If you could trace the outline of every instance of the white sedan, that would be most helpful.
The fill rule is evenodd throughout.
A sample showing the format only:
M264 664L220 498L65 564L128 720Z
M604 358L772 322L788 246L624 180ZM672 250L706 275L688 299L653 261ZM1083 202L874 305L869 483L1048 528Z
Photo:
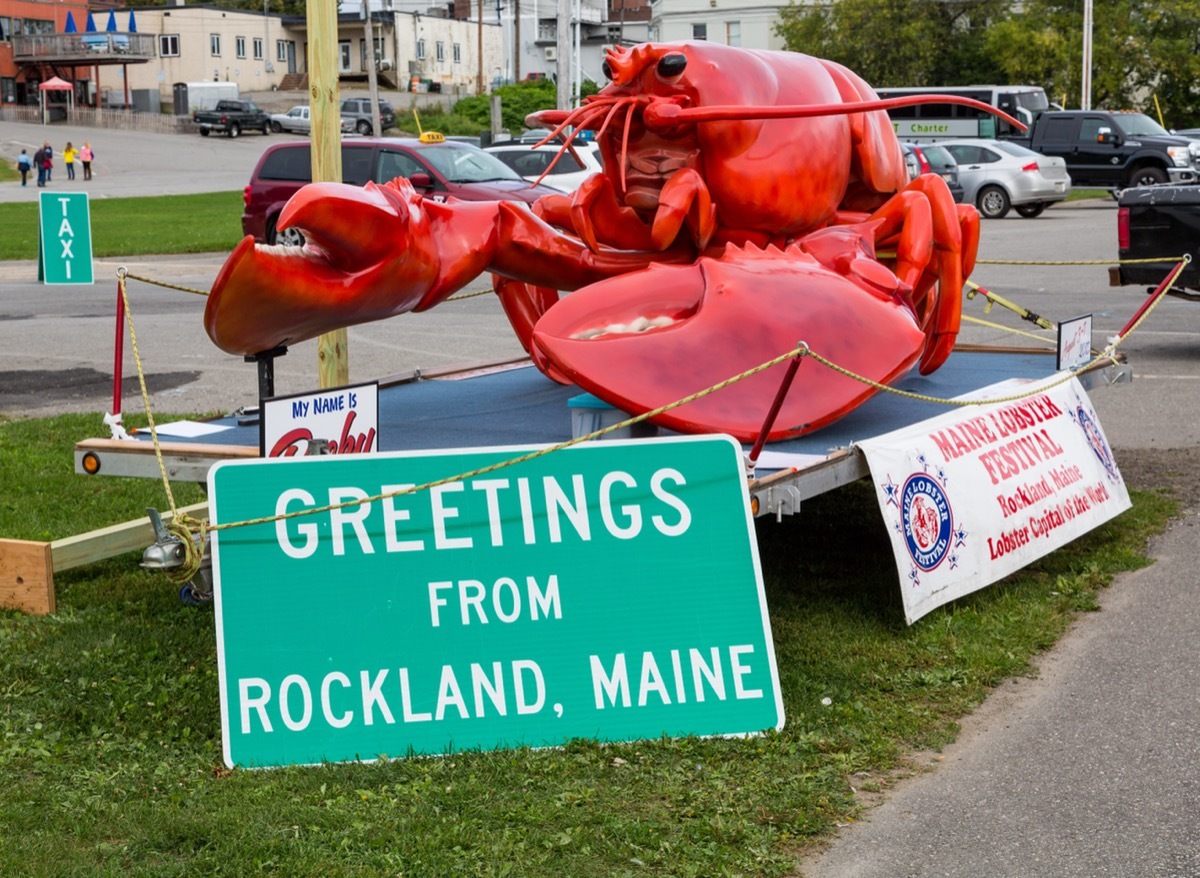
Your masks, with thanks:
M569 149L563 154L545 176L541 178L561 150L556 144L534 147L527 143L505 142L492 144L485 149L525 179L533 182L539 180L543 184L563 192L573 192L589 177L603 170L598 146L593 142L574 141L572 145L578 162Z
M959 180L964 190L963 202L975 205L982 217L989 219L1003 218L1014 207L1021 217L1033 218L1039 215L1049 206L1065 199L1071 191L1071 181L1064 158L1044 156L1021 145L1004 141L981 139L940 140L936 143L950 152L958 163Z
M276 133L285 132L305 134L309 134L311 129L310 107L306 106L295 106L285 113L271 115L270 120L271 130ZM353 133L355 128L353 117L342 116L340 122L341 133Z

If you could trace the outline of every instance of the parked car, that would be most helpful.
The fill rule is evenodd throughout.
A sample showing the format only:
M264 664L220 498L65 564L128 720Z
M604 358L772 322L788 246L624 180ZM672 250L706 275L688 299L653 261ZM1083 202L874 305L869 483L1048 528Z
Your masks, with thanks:
M415 138L363 138L344 139L341 144L343 182L360 186L370 181L382 183L405 176L419 193L428 199L442 201L452 197L466 201L510 200L530 203L557 190L526 181L488 152L471 145L454 141L424 143ZM276 225L281 210L292 195L311 180L311 147L308 140L271 145L261 156L243 193L244 209L241 227L259 243L303 245L303 235L292 228L278 233Z
M373 126L371 100L367 98L348 98L341 101L340 114L354 119L354 130L363 135L371 135ZM379 112L382 131L395 127L396 119L392 105L387 100L379 99Z
M943 177L956 203L961 203L964 199L965 193L959 178L959 171L957 161L943 146L931 143L913 143L907 144L918 166L918 173L933 173ZM914 178L910 168L910 179Z
M310 108L306 106L297 106L282 114L272 114L270 118L271 130L276 133L283 132L305 134L309 134L311 130ZM355 118L347 116L342 116L340 122L341 133L353 133L355 129Z
M1071 181L1064 158L1043 155L1020 145L1003 141L979 139L937 141L958 161L960 181L964 189L964 201L976 205L982 217L990 219L1005 217L1011 208L1015 208L1020 216L1030 218L1038 216L1049 206L1065 199L1071 191Z
M594 143L573 143L574 153L565 150L559 158L560 147L548 145L539 147L509 141L491 144L485 149L525 179L536 182L549 169L549 173L540 181L546 185L564 192L573 192L589 177L602 171L602 161L598 145Z

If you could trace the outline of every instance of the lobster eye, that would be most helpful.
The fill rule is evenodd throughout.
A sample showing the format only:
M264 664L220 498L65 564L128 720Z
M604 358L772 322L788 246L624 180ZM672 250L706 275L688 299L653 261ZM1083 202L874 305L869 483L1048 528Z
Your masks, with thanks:
M612 72L607 60L602 63L602 72L606 79L610 81L613 79Z
M657 67L657 72L660 78L667 80L678 78L685 70L687 63L687 56L681 53L672 53L666 55L659 60Z

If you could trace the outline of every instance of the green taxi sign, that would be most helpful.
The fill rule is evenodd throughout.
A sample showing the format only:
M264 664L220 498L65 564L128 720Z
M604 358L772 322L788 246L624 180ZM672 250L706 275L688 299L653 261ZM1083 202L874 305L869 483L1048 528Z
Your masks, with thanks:
M211 514L217 523L257 521L213 534L214 588L225 762L230 766L267 766L443 754L457 750L555 746L577 737L609 741L685 735L745 735L783 726L783 709L740 448L730 438L708 436L628 442L591 442L499 469L483 471L530 449L498 449L228 462L213 467L209 479ZM478 473L430 489L396 493L464 473Z
M40 192L39 197L39 248L40 252L39 277L46 285L94 284L93 257L88 194L80 192Z

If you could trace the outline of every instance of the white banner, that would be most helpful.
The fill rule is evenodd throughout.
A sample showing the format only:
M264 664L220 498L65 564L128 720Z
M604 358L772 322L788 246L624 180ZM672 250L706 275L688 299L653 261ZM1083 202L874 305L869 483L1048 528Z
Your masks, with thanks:
M868 461L883 516L891 534L908 624L940 605L989 585L1105 522L1131 506L1129 496L1095 412L1077 378L1014 401L957 408L944 415L858 443ZM1013 393L1012 383L981 390L976 396L984 399Z

